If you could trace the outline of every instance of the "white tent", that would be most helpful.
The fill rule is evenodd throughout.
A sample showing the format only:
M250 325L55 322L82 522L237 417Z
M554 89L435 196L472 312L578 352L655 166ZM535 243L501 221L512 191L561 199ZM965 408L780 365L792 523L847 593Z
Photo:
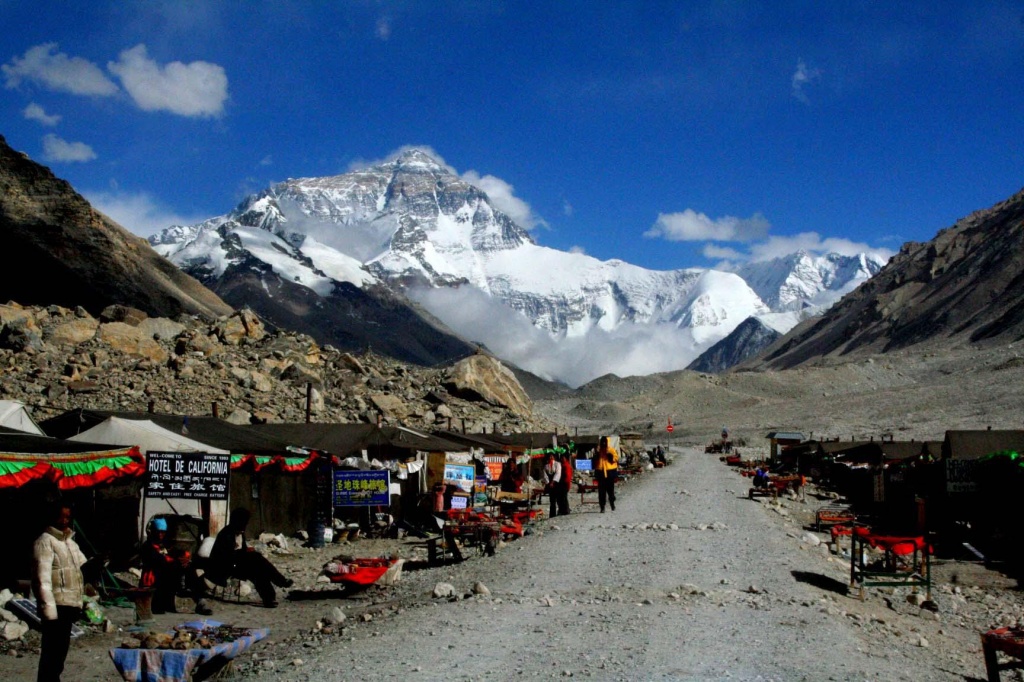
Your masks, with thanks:
M123 446L138 446L144 455L150 452L201 452L213 454L231 454L228 450L212 447L160 426L149 420L130 420L112 416L102 422L67 439L69 440ZM140 519L140 535L152 516L169 513L201 516L200 500L146 498L145 512ZM210 519L211 533L215 533L227 523L227 501L210 501Z
M33 419L25 405L21 402L10 400L0 400L0 425L15 430L33 434L47 436Z

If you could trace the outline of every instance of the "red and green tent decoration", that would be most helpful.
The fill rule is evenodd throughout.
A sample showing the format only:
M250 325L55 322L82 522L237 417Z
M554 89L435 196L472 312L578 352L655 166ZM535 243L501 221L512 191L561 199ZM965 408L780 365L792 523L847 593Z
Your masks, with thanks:
M295 473L304 471L319 458L328 456L313 450L307 453L282 455L231 454L231 469L236 470L250 465L254 471L260 471L268 467L276 466L280 471ZM332 458L335 464L339 463L336 458Z
M73 453L60 451L46 452L0 452L0 488L18 488L32 481L42 479L52 481L63 491L105 484L119 479L143 477L146 470L145 461L139 449L135 446L127 448L107 449Z

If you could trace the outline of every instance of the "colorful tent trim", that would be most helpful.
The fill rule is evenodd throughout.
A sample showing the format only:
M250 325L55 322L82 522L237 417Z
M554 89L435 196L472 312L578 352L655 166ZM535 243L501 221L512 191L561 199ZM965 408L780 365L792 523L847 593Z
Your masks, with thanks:
M46 479L56 482L61 491L93 486L128 477L142 477L146 471L145 461L139 449L134 447L114 450L74 454L0 453L0 488L18 488L33 480Z
M979 461L984 462L999 459L1005 459L1016 464L1022 468L1024 468L1024 458L1017 452L1010 450L1005 450L992 453L980 458Z
M269 466L276 465L283 471L292 472L301 472L308 468L317 458L321 457L320 453L314 451L308 454L295 456L269 455L239 454L231 454L231 469L240 469L251 463L253 471L259 471Z

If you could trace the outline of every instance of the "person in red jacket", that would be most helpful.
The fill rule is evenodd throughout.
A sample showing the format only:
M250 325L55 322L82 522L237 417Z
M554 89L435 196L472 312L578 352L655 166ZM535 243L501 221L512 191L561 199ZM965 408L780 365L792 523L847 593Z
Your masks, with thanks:
M569 495L573 480L573 460L572 453L567 449L560 455L560 461L562 469L562 480L559 488L558 509L559 515L567 515L570 513L569 500Z
M142 574L139 585L153 590L152 611L157 614L168 612L176 613L175 599L189 558L186 553L173 552L167 546L167 534L168 528L167 519L157 518L151 522L146 543L142 549Z

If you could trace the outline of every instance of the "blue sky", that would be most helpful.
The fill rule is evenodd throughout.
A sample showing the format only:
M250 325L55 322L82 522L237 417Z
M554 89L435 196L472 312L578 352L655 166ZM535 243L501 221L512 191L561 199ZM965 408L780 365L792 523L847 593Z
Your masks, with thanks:
M144 235L173 222L189 222L225 213L247 194L286 178L338 174L411 145L429 147L457 172L482 181L545 245L665 269L765 257L798 248L895 251L904 240L923 241L974 210L986 208L1024 188L1024 0L883 3L759 2L444 2L92 2L0 1L0 25L6 29L0 56L0 132L11 145L47 165L128 228Z

